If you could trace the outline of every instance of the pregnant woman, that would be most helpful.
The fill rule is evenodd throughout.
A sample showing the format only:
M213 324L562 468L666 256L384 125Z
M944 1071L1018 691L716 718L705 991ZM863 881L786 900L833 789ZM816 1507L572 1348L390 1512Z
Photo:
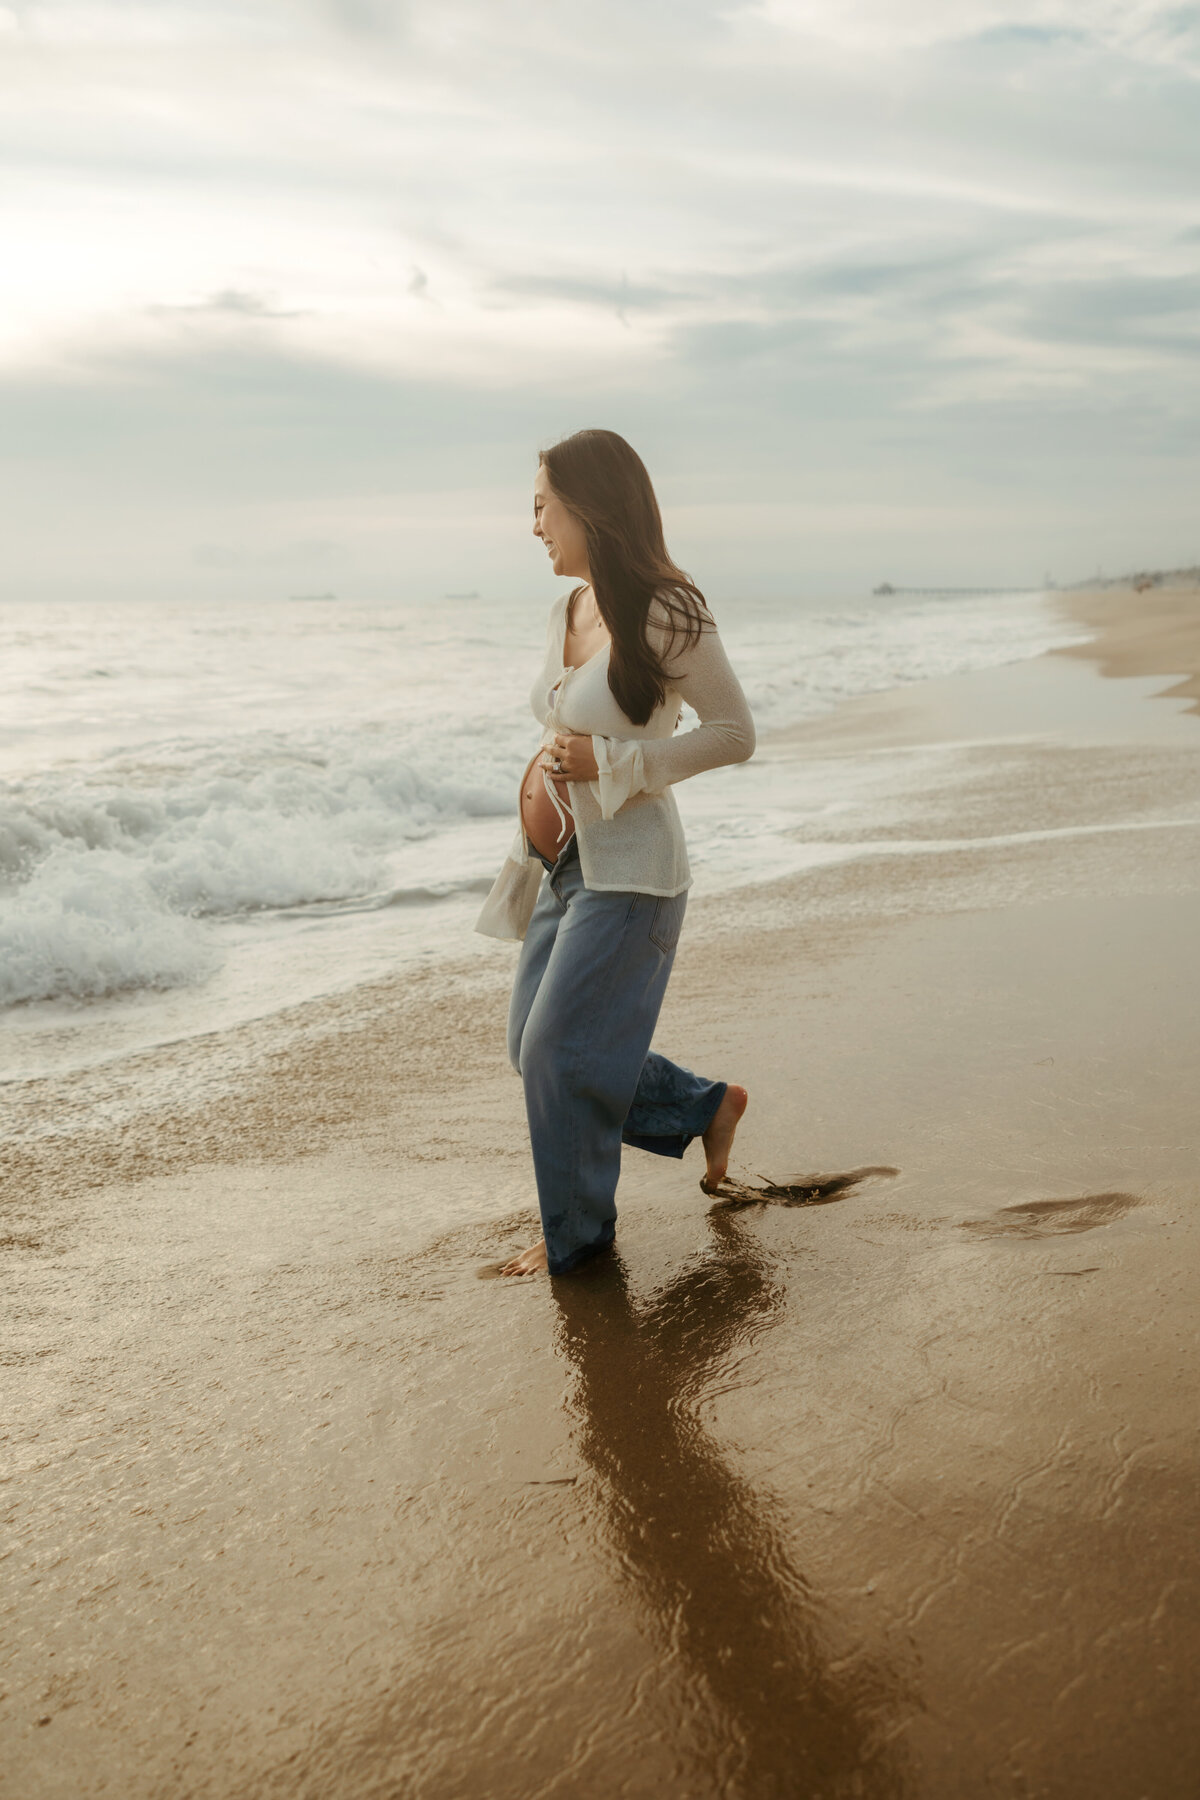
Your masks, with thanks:
M534 534L543 541L555 573L580 583L551 608L545 663L531 699L544 735L520 785L520 831L476 925L483 934L523 940L509 1013L509 1055L523 1082L544 1239L502 1267L503 1274L570 1273L613 1241L622 1143L679 1158L695 1136L703 1139L708 1189L720 1182L748 1095L740 1086L700 1078L649 1049L673 962L691 879L672 783L752 754L755 740L751 716L702 595L667 554L658 505L644 464L623 438L609 431L586 429L542 453L534 490ZM697 712L700 725L676 737L684 700Z

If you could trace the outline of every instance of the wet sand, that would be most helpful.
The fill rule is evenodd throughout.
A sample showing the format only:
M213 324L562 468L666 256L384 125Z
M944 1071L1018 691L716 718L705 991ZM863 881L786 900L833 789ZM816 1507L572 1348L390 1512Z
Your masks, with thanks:
M866 833L828 824L849 859L717 903L694 900L657 1042L697 1068L751 1087L732 1172L742 1180L863 1174L817 1204L715 1205L699 1191L699 1146L680 1165L628 1154L616 1258L564 1282L479 1279L535 1231L519 1086L502 1059L510 949L483 945L401 987L381 984L310 1013L45 1090L8 1158L3 1189L7 1318L0 1793L13 1796L238 1797L873 1796L1190 1800L1200 1788L1193 1694L1200 1641L1198 1003L1200 996L1200 727L1172 682L1200 675L1200 595L1169 599L1177 629L1151 647L1127 626L1156 595L1064 596L1103 635L1093 651L881 695L763 746L773 758L939 755L940 778ZM131 1082L151 1096L141 1113L110 1129ZM196 1105L164 1100L184 1064Z
M1063 653L1093 657L1106 675L1119 677L1172 675L1180 678L1163 690L1168 696L1191 700L1191 711L1200 711L1200 673L1197 669L1196 640L1200 586L1192 573L1170 577L1140 592L1123 583L1064 592L1061 603L1070 616L1096 634L1090 645L1076 646Z

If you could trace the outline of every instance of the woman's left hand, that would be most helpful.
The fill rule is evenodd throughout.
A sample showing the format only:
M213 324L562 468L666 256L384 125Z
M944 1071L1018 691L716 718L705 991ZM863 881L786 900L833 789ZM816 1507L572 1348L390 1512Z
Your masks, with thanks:
M595 780L599 774L591 737L556 733L553 745L543 752L543 766L550 769L552 773L568 780L581 782ZM559 766L556 770L553 765L556 760Z

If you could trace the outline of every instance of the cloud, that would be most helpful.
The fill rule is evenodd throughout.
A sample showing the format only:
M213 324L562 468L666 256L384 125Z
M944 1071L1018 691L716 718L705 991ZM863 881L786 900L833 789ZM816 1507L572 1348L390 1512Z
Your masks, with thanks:
M1194 74L1200 72L1200 8L1153 0L1041 0L919 0L907 0L902 8L887 0L757 0L739 10L741 18L873 56L970 41L986 45L1017 44L1033 48L1064 43L1093 45L1128 58L1156 63L1171 61Z
M282 309L271 305L261 296L234 289L224 289L199 302L168 305L160 304L150 308L151 313L161 315L179 314L224 315L256 319L288 319L304 316L298 309Z
M326 0L327 11L333 24L354 36L376 41L394 42L403 39L408 33L410 9L403 0Z
M626 274L618 278L511 275L494 280L490 289L501 305L531 305L535 307L557 302L569 307L592 309L611 314L627 326L631 312L661 313L668 309L687 309L690 296L681 288L647 282L631 282Z
M0 454L32 498L5 547L13 580L68 555L34 519L52 519L56 493L73 495L80 532L104 542L128 490L150 518L143 555L232 581L293 540L295 508L361 572L386 566L387 508L435 493L454 529L454 494L506 494L494 517L516 516L535 446L580 424L607 423L636 437L664 486L758 505L761 493L818 492L832 507L903 489L914 518L942 517L946 495L976 483L1041 517L1047 481L1085 468L1106 521L1136 537L1146 502L1127 455L1178 460L1180 493L1193 477L1200 385L1190 296L1200 278L1200 144L1194 83L1198 9L1104 1L778 0L751 6L731 0L306 0L39 0L5 44L16 72L0 127L7 292L0 324ZM757 547L730 549L766 578L768 533ZM394 551L414 570L424 553L406 536ZM134 566L129 530L110 553ZM463 580L494 591L486 568Z
M236 570L272 568L325 571L346 562L348 553L345 545L320 539L286 542L268 549L257 546L250 548L208 543L195 545L191 558L198 567L209 569Z

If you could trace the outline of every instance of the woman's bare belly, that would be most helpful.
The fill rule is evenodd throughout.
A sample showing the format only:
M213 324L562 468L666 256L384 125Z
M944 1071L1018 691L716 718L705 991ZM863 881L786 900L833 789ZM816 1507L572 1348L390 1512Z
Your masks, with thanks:
M564 826L547 791L540 759L543 753L539 748L521 779L519 794L520 817L527 838L535 850L548 860L555 860L570 840L574 830L569 801L569 792L565 778L552 781L568 821Z

